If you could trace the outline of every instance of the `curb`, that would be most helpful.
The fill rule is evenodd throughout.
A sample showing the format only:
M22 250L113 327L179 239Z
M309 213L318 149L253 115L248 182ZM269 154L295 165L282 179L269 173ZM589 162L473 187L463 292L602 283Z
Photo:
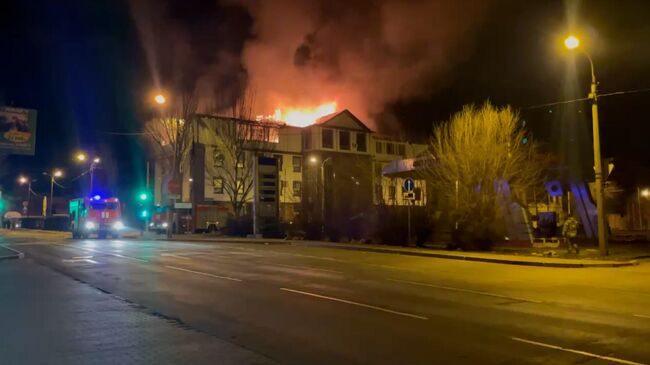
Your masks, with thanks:
M610 268L630 266L634 266L639 264L636 259L628 261L613 261L609 263L572 263L540 261L540 262L509 259L470 256L468 255L452 255L441 253L408 251L396 249L387 249L372 247L363 247L336 245L321 243L306 244L299 240L285 240L279 241L271 240L267 241L263 240L236 240L236 241L225 239L212 240L198 239L174 239L160 238L156 240L167 241L178 241L201 242L208 244L217 242L235 243L279 245L284 244L309 247L320 247L356 251L404 255L409 256L427 257L456 260L481 262L521 266L529 266L559 268Z
M574 263L552 262L540 262L493 258L471 256L459 255L452 255L429 252L420 252L397 250L377 248L351 247L323 244L318 247L334 248L348 250L395 254L411 256L428 257L456 260L481 262L503 264L523 266L554 267L552 268L572 268L605 267L621 267L638 265L637 260L625 261L621 262L617 261L609 263Z
M0 247L4 248L11 251L15 253L16 254L10 255L8 255L0 256L0 262L1 260L18 259L23 259L24 257L24 253L16 250L5 245L0 245Z

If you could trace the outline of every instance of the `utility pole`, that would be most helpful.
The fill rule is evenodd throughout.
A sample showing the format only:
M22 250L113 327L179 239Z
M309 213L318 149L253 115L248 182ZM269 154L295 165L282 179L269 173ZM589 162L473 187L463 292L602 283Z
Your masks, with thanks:
M605 213L605 203L602 166L600 143L600 135L599 130L597 84L594 71L593 62L588 54L585 53L590 61L592 81L591 84L591 90L589 97L592 103L592 118L593 140L594 160L597 210L598 240L600 254L604 256L609 254L608 246L607 231L606 229L607 225Z

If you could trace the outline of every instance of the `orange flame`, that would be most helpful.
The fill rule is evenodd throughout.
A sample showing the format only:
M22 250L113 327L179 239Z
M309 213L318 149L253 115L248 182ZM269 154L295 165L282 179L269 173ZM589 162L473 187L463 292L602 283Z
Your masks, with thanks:
M273 120L286 122L287 124L300 127L305 127L311 125L318 119L322 117L336 112L337 108L337 102L328 102L312 108L287 108L283 109L279 107L275 109L273 116Z

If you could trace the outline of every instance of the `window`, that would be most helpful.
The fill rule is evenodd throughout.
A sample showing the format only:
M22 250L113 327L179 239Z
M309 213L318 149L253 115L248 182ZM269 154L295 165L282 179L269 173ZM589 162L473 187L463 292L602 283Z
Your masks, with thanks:
M339 131L339 146L341 150L350 150L350 132L348 131Z
M398 144L398 154L402 156L402 157L406 157L405 154L405 145L403 144Z
M224 160L224 156L222 152L218 149L216 148L214 149L213 158L213 166L216 167L223 167Z
M281 186L280 195L283 195L285 191L287 185L285 180L281 180Z
M386 143L386 153L389 154L395 154L395 147L393 143Z
M383 143L379 141L377 141L376 144L376 153L383 153Z
M298 197L302 196L301 195L301 181L293 181L293 196Z
M367 148L366 139L366 134L364 133L357 133L356 136L356 150L362 152L366 152Z
M395 185L390 185L389 188L389 199L393 201L395 201L396 197L396 189Z
M304 149L308 150L311 149L312 140L312 136L311 129L307 129L304 131L303 140L303 145Z
M276 158L277 162L278 172L282 171L283 165L283 155L279 155L277 154L272 156L275 158Z
M324 148L328 148L332 149L334 146L334 131L330 129L323 129L322 132L322 147Z
M213 181L213 193L216 194L223 194L223 178L214 178Z
M293 156L292 160L293 164L293 172L297 172L297 173L301 172L301 168L302 160L301 156Z

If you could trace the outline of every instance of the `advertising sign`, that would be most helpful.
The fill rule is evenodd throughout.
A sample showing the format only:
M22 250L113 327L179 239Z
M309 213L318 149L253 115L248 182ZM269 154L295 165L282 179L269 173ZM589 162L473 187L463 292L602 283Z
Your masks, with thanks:
M0 153L4 153L26 155L34 155L35 151L36 127L36 111L34 110L9 107L0 107Z

